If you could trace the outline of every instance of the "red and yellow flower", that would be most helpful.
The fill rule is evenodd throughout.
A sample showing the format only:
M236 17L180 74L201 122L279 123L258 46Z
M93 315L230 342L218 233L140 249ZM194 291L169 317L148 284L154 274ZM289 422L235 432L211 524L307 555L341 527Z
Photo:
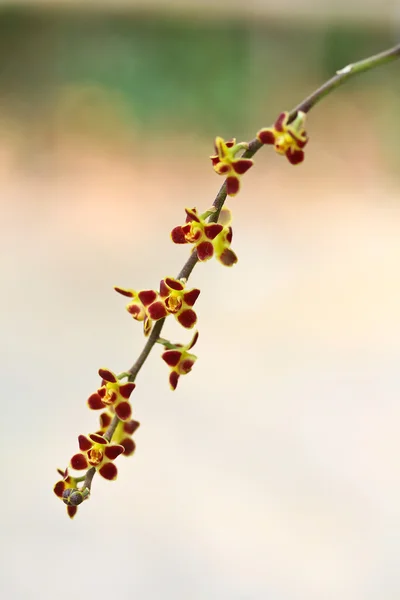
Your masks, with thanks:
M143 290L138 292L132 289L128 289L115 286L114 288L119 294L132 299L126 306L127 311L130 313L135 320L143 322L144 335L148 336L152 327L152 321L148 314L147 309L148 305L154 304L158 297L157 291L152 290Z
M175 227L171 233L172 241L177 244L181 244L192 243L197 252L197 255L200 261L207 261L215 255L218 260L226 266L231 266L237 262L237 256L230 248L233 234L231 224L231 213L228 208L223 208L220 213L217 223L207 223L206 219L214 212L211 210L206 212L201 215L198 214L196 208L190 209L186 208L186 222L184 225Z
M273 127L260 130L256 136L261 143L274 145L276 152L286 156L290 163L295 165L304 161L304 149L309 139L305 131L304 126L306 115L303 111L298 111L295 119L289 124L289 112L284 112L279 115Z
M94 433L87 436L81 435L78 437L79 447L81 452L76 454L71 458L70 465L73 469L78 470L87 469L91 467L95 468L101 476L108 480L115 480L117 476L117 469L113 462L118 456L124 452L124 448L122 445L110 443L104 436Z
M102 379L102 385L96 392L91 395L87 402L90 409L97 410L112 406L116 414L121 421L128 421L132 413L132 409L129 400L131 393L136 387L134 383L128 382L123 383L119 381L117 377L112 371L105 369L99 369L99 374Z
M171 277L167 277L160 282L160 296L164 304L167 314L172 314L179 323L184 327L189 329L193 327L197 321L197 316L192 307L195 303L200 293L199 289L195 288L188 290L185 289L186 281L183 279L179 280ZM151 314L151 307L149 307L149 314Z
M196 344L199 334L196 332L190 343L185 346L177 344L163 352L162 358L170 368L169 382L172 390L176 389L178 382L180 376L190 372L197 358L195 355L190 353L189 350Z
M226 177L226 186L228 196L234 196L239 192L240 186L240 178L253 164L253 160L240 157L236 158L236 155L239 151L248 149L248 144L244 142L237 143L235 138L226 142L220 137L216 137L215 142L215 154L210 157L214 169L217 173Z

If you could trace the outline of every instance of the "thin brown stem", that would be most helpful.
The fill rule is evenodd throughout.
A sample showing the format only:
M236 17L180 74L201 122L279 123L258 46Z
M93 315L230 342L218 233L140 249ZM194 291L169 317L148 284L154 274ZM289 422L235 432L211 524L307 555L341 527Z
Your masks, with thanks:
M388 50L344 67L290 111L289 121L293 120L299 111L307 113L322 99L346 81L358 74L392 61L400 57L400 43L394 47ZM128 380L133 382L160 336L166 318L156 322L144 347L137 360L128 371L129 375ZM219 215L227 197L226 184L224 181L212 205L217 209L209 218L209 222L217 222ZM188 279L198 261L197 252L193 251L177 276L178 280L183 278ZM243 158L252 158L262 146L261 142L256 138L249 142L248 148L243 154ZM119 421L115 415L105 435L107 440L111 441ZM90 468L86 475L84 487L90 488L93 477L96 469Z

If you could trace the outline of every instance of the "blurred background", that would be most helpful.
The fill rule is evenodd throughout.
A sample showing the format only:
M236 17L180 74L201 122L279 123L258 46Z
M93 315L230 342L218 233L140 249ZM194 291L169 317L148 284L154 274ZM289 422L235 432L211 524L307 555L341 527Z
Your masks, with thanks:
M163 276L177 274L189 251L170 242L169 231L183 220L185 206L207 210L222 182L209 165L214 135L248 140L347 63L386 49L399 40L399 3L373 0L360 2L161 0L0 3L0 129L1 281L0 311L3 419L1 423L3 491L0 531L2 597L19 600L115 597L125 599L350 600L398 599L400 595L399 361L400 357L399 63L393 63L348 83L311 111L308 121L309 144L304 164L295 168L268 148L260 151L238 197L228 200L234 216L233 245L240 262L230 270L213 261L197 267L190 282L203 290L196 306L199 319L198 362L173 394L168 387L168 370L155 348L137 380L133 399L135 418L141 421L134 458L118 458L119 478L114 484L95 478L91 497L72 522L51 489L77 447L77 435L97 429L97 414L86 410L85 400L98 386L97 368L104 366L120 373L131 365L143 346L142 328L124 310L125 302L111 287L153 288ZM168 322L164 336L186 344L192 334Z

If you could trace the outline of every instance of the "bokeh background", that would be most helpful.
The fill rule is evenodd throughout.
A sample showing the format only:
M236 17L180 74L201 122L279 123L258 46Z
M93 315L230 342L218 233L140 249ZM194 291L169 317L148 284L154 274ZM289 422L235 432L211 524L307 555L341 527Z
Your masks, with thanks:
M196 267L191 282L203 290L197 304L200 334L196 366L172 394L167 385L168 370L156 348L140 374L133 397L135 416L141 422L134 459L118 458L119 478L114 484L94 479L92 496L71 523L53 492L57 467L64 467L77 448L76 435L97 429L97 415L84 407L87 396L98 386L97 369L103 365L120 372L131 365L144 345L140 325L131 320L113 286L151 288L164 276L177 274L189 249L171 245L168 232L183 219L183 207L209 208L222 181L209 166L214 135L250 140L261 126L268 126L282 109L290 109L340 67L393 45L399 38L400 12L396 1L299 1L95 0L88 2L0 3L0 119L1 293L0 300L2 400L1 441L1 597L14 600L83 598L228 600L394 600L400 597L399 361L400 357L400 150L400 64L394 63L346 84L312 111L307 125L311 140L304 165L295 168L267 148L259 153L238 197L228 200L234 215L234 247L240 262L230 270L212 262ZM164 335L185 343L191 334L169 323Z

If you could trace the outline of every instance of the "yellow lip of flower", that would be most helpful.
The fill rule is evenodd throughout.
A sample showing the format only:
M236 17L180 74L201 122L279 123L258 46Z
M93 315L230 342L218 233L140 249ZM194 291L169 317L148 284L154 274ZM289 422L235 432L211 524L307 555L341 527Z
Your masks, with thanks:
M278 154L285 155L291 164L298 164L304 161L304 149L309 139L304 128L306 114L299 110L295 118L289 125L289 112L284 112L279 115L272 128L265 128L259 131L257 135L258 140L263 144L274 145L275 149Z

